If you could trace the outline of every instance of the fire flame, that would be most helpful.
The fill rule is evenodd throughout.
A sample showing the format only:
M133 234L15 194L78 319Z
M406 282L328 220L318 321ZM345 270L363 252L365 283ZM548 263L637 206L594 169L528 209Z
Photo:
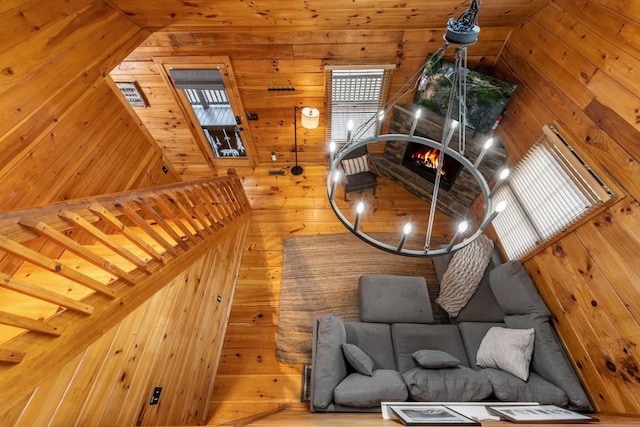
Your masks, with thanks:
M433 169L438 169L440 151L434 148L426 149L413 154L413 158L418 163L425 167ZM441 173L443 176L446 172L442 169Z

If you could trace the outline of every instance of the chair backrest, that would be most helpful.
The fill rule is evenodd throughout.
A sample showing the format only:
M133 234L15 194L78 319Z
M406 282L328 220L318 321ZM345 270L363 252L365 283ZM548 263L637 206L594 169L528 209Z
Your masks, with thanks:
M360 157L368 154L368 151L366 145L365 145L354 150L347 154L342 160L349 159Z

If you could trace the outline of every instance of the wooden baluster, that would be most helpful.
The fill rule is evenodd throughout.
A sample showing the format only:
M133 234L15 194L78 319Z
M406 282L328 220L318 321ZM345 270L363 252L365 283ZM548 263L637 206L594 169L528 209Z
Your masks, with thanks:
M0 236L0 249L5 251L47 270L62 276L82 285L94 290L110 298L116 298L115 291L107 286L73 269L68 268L58 260L54 260L28 248L3 236Z
M186 220L194 231L196 235L203 239L205 238L201 230L201 227L197 224L192 216L192 214L187 211L187 209L180 201L168 194L161 194L159 197L167 206L169 209L169 204L175 206L180 215Z
M160 225L175 242L182 247L185 251L189 249L188 244L182 240L182 239L160 214L147 203L146 200L141 197L133 199L137 204Z
M162 194L157 196L149 199L161 210L164 215L172 220L184 234L185 237L188 238L192 237L197 234L197 228L192 232L184 223L178 214L171 209L167 204L162 197Z
M207 216L211 225L213 229L218 229L224 225L223 217L216 208L215 203L208 193L202 191L200 184L191 189L190 194L197 199L201 208L207 212Z
M98 215L101 219L110 224L120 231L124 236L141 249L148 254L166 264L165 258L150 245L148 244L133 232L114 215L109 210L96 203L94 203L89 206L90 211Z
M220 195L217 187L207 187L208 191L207 192L209 196L213 202L213 204L219 213L220 219L223 223L229 222L230 217L230 213Z
M174 197L182 202L183 204L202 225L204 231L210 236L213 232L208 221L207 220L206 216L199 207L195 206L190 197L185 192L174 193Z
M54 242L70 252L74 253L89 262L103 270L119 278L128 284L135 285L136 279L134 276L92 252L88 249L63 234L43 223L30 218L22 217L18 223L34 231L44 237Z
M0 324L7 325L53 336L61 336L62 329L42 321L29 318L11 313L0 311Z
M126 248L117 242L108 235L77 214L68 210L61 210L58 214L59 217L66 219L94 237L94 238L125 259L136 266L147 274L152 274L146 262L131 252ZM120 229L116 224L110 223L115 227Z
M139 227L155 241L161 245L168 253L176 257L179 256L173 245L163 238L158 232L154 230L152 226L134 210L120 200L115 200L113 204L130 220L137 226Z
M92 306L57 293L33 284L23 280L12 277L0 272L0 286L13 291L60 306L73 311L89 315L93 313L94 307Z

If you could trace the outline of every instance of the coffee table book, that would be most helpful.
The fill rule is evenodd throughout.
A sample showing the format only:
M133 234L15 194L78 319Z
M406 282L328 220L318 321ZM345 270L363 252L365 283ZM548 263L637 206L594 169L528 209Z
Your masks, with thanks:
M487 406L487 411L491 414L496 415L503 419L516 423L585 423L598 421L597 418L587 415L572 411L553 405L521 406L497 406Z

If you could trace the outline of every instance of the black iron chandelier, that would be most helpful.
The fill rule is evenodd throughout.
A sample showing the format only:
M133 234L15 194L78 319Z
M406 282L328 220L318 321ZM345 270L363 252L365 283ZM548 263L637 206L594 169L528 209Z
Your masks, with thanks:
M457 19L450 18L443 38L444 43L413 75L396 94L392 96L379 113L375 114L356 129L348 129L346 142L338 151L334 142L330 143L330 162L327 180L327 192L330 204L337 217L349 231L364 241L380 249L400 255L429 257L437 256L456 251L469 244L481 235L489 226L495 217L506 207L504 202L494 205L492 198L495 192L508 176L510 170L504 169L499 173L495 184L491 189L478 167L492 142L491 137L487 140L479 156L472 163L465 155L467 115L467 47L476 43L480 30L477 21L480 0L472 0L470 7ZM335 200L336 188L342 177L341 161L354 151L371 143L395 141L418 144L438 150L439 154L428 215L424 247L420 249L410 249L405 246L408 236L414 231L411 222L405 223L395 245L383 242L362 230L361 219L365 208L362 202L356 205L355 221L351 222L338 207ZM404 134L393 133L387 134L379 134L383 120L398 101L422 85L434 65L440 61L451 46L456 46L455 61L450 78L451 88L440 142L414 133L423 108L416 104L410 132ZM435 215L441 183L442 170L445 157L454 158L477 181L483 201L484 213L475 229L471 229L468 219L461 219L451 240L447 244L434 245L432 238ZM457 131L457 144L450 144Z

